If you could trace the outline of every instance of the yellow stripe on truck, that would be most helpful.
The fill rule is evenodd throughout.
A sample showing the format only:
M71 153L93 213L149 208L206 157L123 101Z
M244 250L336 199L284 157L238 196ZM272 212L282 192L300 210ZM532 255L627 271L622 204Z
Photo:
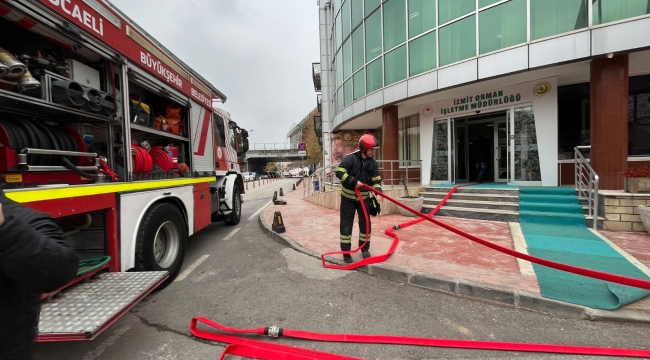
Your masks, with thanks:
M18 190L5 190L5 195L9 198L20 203L27 203L39 201L52 200L79 197L112 193L149 190L187 185L216 181L216 177L200 177L202 178L176 179L127 183L87 185L69 186L58 188Z

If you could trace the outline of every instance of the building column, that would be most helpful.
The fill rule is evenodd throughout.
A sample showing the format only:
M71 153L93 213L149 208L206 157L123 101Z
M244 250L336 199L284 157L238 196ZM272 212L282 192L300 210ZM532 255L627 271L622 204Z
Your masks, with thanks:
M590 64L590 101L591 123L591 164L600 179L600 189L619 190L624 188L623 172L627 166L628 150L628 112L629 80L628 73L629 59L627 54L617 55L610 59L605 57L592 60Z
M382 120L383 144L381 144L382 150L383 160L399 160L398 141L399 132L398 117L398 108L394 105L382 108ZM384 184L389 185L395 185L399 184L399 162L394 162L392 163L383 163L384 173L381 177L385 179ZM392 180L391 177L391 168L392 170Z

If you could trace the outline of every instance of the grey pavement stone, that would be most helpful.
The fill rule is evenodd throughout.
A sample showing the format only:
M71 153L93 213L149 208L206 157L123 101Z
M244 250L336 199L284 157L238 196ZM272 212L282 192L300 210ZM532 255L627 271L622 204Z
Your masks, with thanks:
M513 289L502 288L490 285L478 283L460 279L457 288L457 294L463 296L467 296L480 299L515 306L515 295Z
M517 307L520 308L544 312L566 317L586 319L586 315L584 314L586 307L559 301L542 297L538 294L517 290L518 298Z
M437 275L427 274L415 274L411 276L409 283L413 285L429 289L443 292L449 294L455 294L456 291L457 279Z
M380 265L374 264L369 266L370 268L370 274L378 277L390 280L404 283L408 283L411 272L400 268L388 265Z

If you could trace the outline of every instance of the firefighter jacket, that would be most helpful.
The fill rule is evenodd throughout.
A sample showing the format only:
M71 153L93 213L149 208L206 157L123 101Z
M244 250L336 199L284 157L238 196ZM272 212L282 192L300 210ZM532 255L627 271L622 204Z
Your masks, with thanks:
M49 215L30 209L7 198L0 189L0 201L5 220L0 227L0 358L4 360L31 359L31 345L36 335L40 305L39 306L40 294L55 290L74 278L78 270L78 258L64 240L62 231Z
M381 186L381 177L379 173L378 164L374 158L369 158L363 159L360 152L356 151L346 156L339 165L336 170L336 175L342 182L342 186L341 193L342 197L356 201L360 201L356 194L355 187L358 180L365 184L371 186L378 191L382 191ZM368 190L362 188L360 189L363 200L369 199L370 195Z

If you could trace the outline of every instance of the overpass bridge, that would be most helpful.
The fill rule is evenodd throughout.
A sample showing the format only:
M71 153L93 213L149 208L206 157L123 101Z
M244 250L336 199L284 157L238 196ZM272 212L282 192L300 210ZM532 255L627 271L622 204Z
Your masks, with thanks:
M245 171L250 171L259 173L265 171L266 162L286 162L299 161L304 158L299 155L298 149L290 149L288 144L282 143L255 143L253 144L249 144L249 149L244 159L245 166L244 167Z

